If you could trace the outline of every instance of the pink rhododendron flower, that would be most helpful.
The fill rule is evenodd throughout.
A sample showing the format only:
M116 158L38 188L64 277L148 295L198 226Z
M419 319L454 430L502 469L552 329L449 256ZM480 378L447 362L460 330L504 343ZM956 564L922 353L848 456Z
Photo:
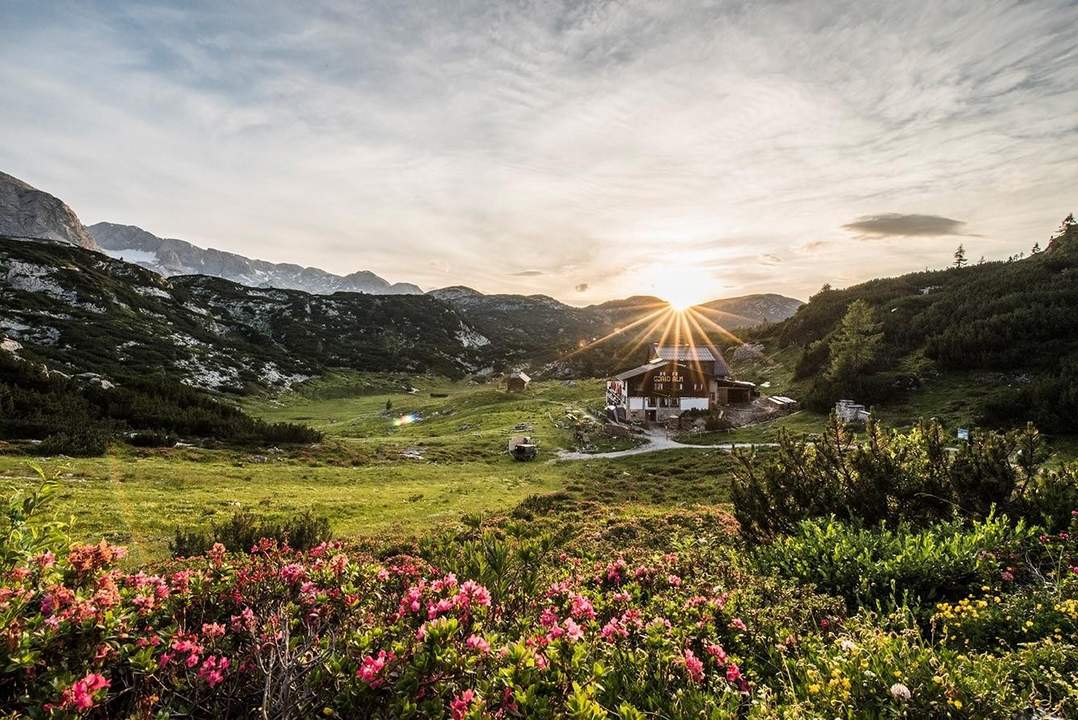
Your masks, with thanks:
M625 570L627 566L623 558L619 558L606 566L606 580L619 586L623 582Z
M749 686L747 681L743 676L739 668L736 664L731 663L727 666L726 675L727 680L737 686L741 692L749 692Z
M340 578L343 574L349 562L347 555L339 554L332 557L329 564L331 571L336 577Z
M581 640L584 636L582 628L570 618L564 621L565 636L569 641L574 642Z
M223 681L225 671L230 667L230 662L228 658L224 657L219 657L211 655L204 660L197 674L202 679L206 682L209 687L213 688Z
M747 627L745 623L739 618L735 617L730 621L729 626L738 630L743 631L747 631Z
M725 665L727 661L727 655L724 649L720 645L712 643L708 643L705 647L707 654L714 658L720 665Z
M475 698L475 692L470 688L451 700L450 707L452 720L463 720L467 715Z
M223 544L219 543L215 543L206 554L214 567L219 568L222 564L227 551Z
M106 689L110 686L110 681L100 674L90 673L81 679L74 682L71 687L63 691L61 698L61 708L81 712L88 710L94 706L96 693Z
M445 590L454 589L457 587L458 583L457 577L452 572L444 577L431 583L431 591L438 593L442 592Z
M223 625L216 623L204 623L202 627L202 635L209 639L213 639L223 637L226 630Z
M682 583L682 579L678 576L670 573L667 577L667 583L673 587L679 587Z
M480 653L485 654L490 652L490 645L483 637L473 634L466 639L466 646L472 650Z
M571 583L567 580L556 582L549 587L546 593L547 597L553 597L567 593L571 588Z
M491 602L491 597L489 591L484 587L471 580L467 580L460 586L460 590L454 599L456 606L460 609L467 611L472 605L483 606L489 606Z
M629 633L627 628L616 618L607 622L600 631L601 638L605 641L613 643L619 638L623 638L628 637Z
M693 682L700 683L704 682L704 671L703 662L695 656L691 649L685 648L683 655L683 661L686 671Z
M302 580L306 577L306 571L304 567L297 563L291 563L281 568L280 573L280 578L289 584L295 584Z
M434 619L452 610L456 605L455 599L444 598L428 605L427 614L427 619Z
M367 656L361 661L361 665L357 672L357 676L365 682L372 688L376 688L382 685L385 681L382 675L385 666L394 659L394 653L388 653L384 650L380 650L377 656Z
M256 622L253 610L249 607L245 607L238 615L232 615L230 618L230 626L233 632L239 633L242 632L252 632L256 626Z
M548 607L544 608L540 616L540 623L542 627L549 628L555 626L559 623L559 619L553 608Z
M597 616L590 600L584 596L579 594L575 594L571 596L571 606L570 613L576 620L588 620L593 619Z

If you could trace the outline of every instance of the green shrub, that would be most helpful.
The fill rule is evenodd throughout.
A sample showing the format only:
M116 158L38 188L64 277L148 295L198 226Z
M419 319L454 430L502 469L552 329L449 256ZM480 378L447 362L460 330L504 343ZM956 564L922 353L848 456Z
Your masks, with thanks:
M1017 517L1030 513L1039 521L1045 503L1055 501L1072 477L1050 479L1038 469L1044 458L1039 435L1032 427L1013 433L978 432L954 450L938 421L922 422L910 432L887 431L870 421L863 441L856 439L833 415L824 435L812 444L797 441L788 433L782 434L777 451L763 456L739 453L732 488L735 514L746 536L760 541L793 529L801 519L830 516L871 525L882 522L926 524L956 516L985 518L995 506ZM1038 487L1046 496L1037 501Z
M1068 717L1078 706L1073 683L1074 671L1078 666L1078 649L1074 644L1043 642L1030 644L1015 651L997 654L941 650L926 639L911 614L901 611L889 615L865 614L852 619L834 636L813 638L799 645L790 655L779 681L784 686L764 702L758 717L767 718L927 718L975 718Z
M865 528L832 519L801 521L794 532L754 551L752 556L757 570L783 576L844 598L850 608L907 603L924 604L962 597L975 588L998 579L1001 569L996 554L1030 540L1036 533L1020 522L1014 528L1005 517L991 516L985 520L968 525L954 520L919 530L903 524L892 530L885 527Z
M248 512L236 512L225 522L219 525L214 522L209 531L177 527L169 549L173 557L189 557L205 554L215 543L219 543L232 552L248 552L263 539L272 540L297 550L308 550L331 539L331 531L328 518L307 512L285 519L265 519Z
M65 455L75 457L90 457L103 455L107 452L109 435L105 432L95 428L84 428L51 434L35 447L35 453L44 456Z

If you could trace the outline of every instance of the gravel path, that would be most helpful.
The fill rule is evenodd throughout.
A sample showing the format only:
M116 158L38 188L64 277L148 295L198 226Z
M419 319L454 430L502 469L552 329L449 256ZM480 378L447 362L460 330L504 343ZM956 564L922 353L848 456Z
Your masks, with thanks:
M567 451L558 452L558 460L612 459L673 449L704 449L730 452L735 449L761 447L777 447L778 443L727 443L711 445L701 445L681 443L669 438L665 432L660 430L649 430L647 434L648 442L640 446L628 450L594 453Z

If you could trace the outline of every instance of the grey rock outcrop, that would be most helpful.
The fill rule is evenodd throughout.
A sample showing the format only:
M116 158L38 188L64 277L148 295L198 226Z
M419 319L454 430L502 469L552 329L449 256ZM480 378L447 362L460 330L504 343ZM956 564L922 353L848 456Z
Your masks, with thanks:
M71 208L55 196L40 190L13 176L0 172L0 234L19 238L58 242L93 250L96 246L91 236Z

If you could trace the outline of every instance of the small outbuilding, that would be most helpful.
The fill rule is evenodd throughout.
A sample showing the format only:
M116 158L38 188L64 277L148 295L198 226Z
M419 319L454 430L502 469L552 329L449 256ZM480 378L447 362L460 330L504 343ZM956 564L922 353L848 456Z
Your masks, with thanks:
M511 373L507 379L507 390L511 392L522 392L526 391L531 380L529 376L522 371L517 370Z

